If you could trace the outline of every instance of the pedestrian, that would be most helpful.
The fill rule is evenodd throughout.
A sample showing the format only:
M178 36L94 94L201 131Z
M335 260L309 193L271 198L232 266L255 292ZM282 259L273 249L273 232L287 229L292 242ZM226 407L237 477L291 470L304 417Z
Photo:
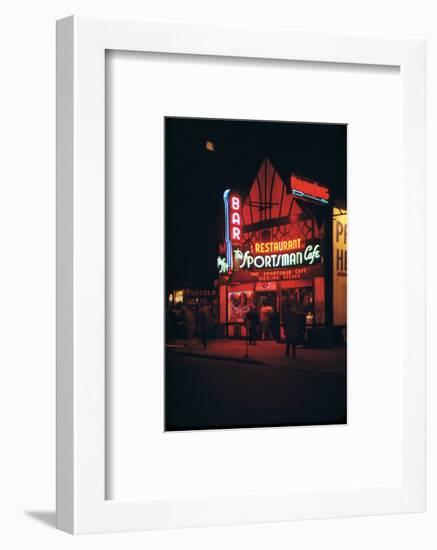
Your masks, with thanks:
M210 311L206 306L203 306L200 311L199 320L199 331L202 343L204 349L207 349L207 342L211 324L211 320Z
M253 304L247 313L245 317L246 330L248 331L249 337L249 344L256 345L256 341L259 323L259 318L258 311Z
M278 344L280 341L280 318L279 313L276 309L276 308L271 311L270 316L271 331L274 339Z
M283 322L286 340L286 356L290 356L290 346L292 349L292 358L296 360L296 350L298 338L298 317L289 304L287 304Z
M272 307L267 304L261 306L259 315L261 324L262 338L264 340L269 340L271 336L271 329L270 314L272 311Z

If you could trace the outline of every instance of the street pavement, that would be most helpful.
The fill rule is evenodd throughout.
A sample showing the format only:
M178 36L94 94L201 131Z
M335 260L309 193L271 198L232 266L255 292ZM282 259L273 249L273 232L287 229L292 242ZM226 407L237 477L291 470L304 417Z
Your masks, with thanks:
M346 347L337 347L329 349L313 349L297 346L297 359L285 356L285 344L272 341L257 341L257 345L246 345L246 340L228 339L208 340L207 348L203 349L202 343L196 340L187 346L183 343L174 342L166 346L167 350L188 356L205 357L222 360L231 360L241 362L255 363L274 366L290 367L307 371L317 371L335 374L346 375Z
M334 368L335 363L345 361L345 355L329 349L324 361L331 366L323 371L322 350L298 350L299 359L294 361L284 357L276 350L277 356L268 355L268 348L278 344L262 342L249 360L241 359L244 352L241 341L231 341L219 358L211 356L212 352L219 353L213 343L208 350L168 347L166 353L165 390L166 430L184 430L228 428L267 427L342 424L346 422L347 387L345 369ZM236 355L237 360L232 359L231 352ZM274 350L284 349L283 344ZM262 362L260 358L270 363Z

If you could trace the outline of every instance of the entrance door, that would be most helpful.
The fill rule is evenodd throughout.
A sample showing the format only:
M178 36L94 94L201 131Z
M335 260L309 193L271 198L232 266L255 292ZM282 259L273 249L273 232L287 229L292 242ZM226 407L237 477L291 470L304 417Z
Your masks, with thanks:
M256 292L256 306L258 310L262 307L265 306L269 306L273 309L275 309L276 305L276 292L262 291L264 292Z
M256 292L256 305L259 312L260 320L260 336L262 340L266 340L279 339L279 316L277 316L277 323L274 322L273 316L273 312L276 311L276 292L268 291L262 291L260 292Z

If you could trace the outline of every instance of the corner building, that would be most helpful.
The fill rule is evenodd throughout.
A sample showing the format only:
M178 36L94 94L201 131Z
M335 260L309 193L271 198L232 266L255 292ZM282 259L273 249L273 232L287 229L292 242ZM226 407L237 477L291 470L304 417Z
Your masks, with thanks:
M224 194L225 237L219 248L218 260L219 320L225 334L231 337L246 336L244 317L253 304L258 308L269 306L280 314L281 322L288 303L298 313L305 316L306 327L321 332L341 328L345 334L346 322L347 286L347 214L345 200L332 197L329 189L319 183L291 174L289 183L284 182L268 158L264 159L248 193L240 197L236 190L226 190ZM233 211L226 200L232 196L232 206L239 206Z

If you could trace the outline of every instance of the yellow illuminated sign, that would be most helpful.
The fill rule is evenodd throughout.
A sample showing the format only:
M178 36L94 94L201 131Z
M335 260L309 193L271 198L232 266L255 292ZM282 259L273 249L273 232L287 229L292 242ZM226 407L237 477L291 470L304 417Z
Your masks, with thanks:
M281 241L263 242L258 242L254 244L254 250L255 254L267 254L274 253L291 251L302 248L302 241L301 237L296 239L293 239Z
M345 326L347 323L347 211L334 208L333 215L333 289L333 316L334 325L339 326Z

